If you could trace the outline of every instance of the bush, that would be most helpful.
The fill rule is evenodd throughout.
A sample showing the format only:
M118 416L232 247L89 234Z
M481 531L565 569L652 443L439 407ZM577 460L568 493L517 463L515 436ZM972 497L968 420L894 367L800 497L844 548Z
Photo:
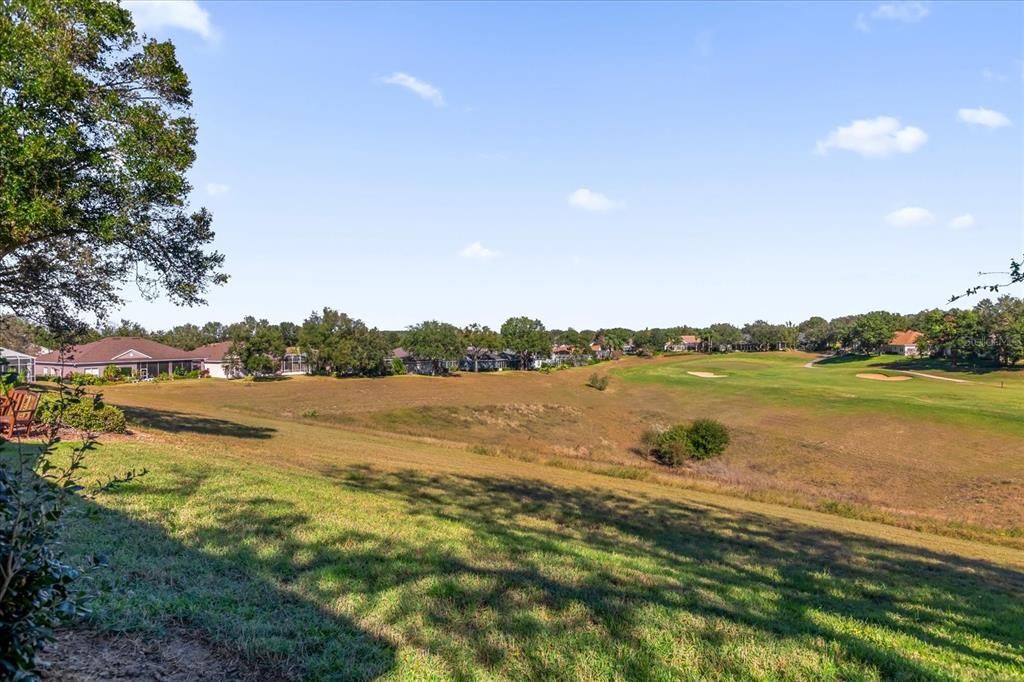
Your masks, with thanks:
M596 372L590 375L587 385L600 391L604 391L608 387L609 381L609 377L606 375L601 375Z
M397 375L404 375L408 373L404 362L399 358L391 358L391 370L392 374Z
M118 382L124 379L125 375L124 371L115 365L107 365L104 369L102 376L103 380L110 382Z
M72 373L67 377L67 382L74 386L102 385L107 382L102 377L95 375L84 373Z
M648 430L642 437L643 444L648 454L657 461L669 466L678 466L688 459L705 459L719 454L724 451L730 440L727 428L718 421L711 419L699 419L688 425L678 425L662 430Z
M705 459L722 453L731 441L727 428L721 423L712 419L700 419L693 422L688 429L688 438L693 455L696 459Z
M314 419L319 417L318 411L314 409L310 409L303 412L301 416L308 419Z
M61 426L96 433L124 433L126 429L126 419L122 410L116 406L103 404L98 398L86 396L73 400L67 398L62 411L60 396L55 393L46 393L41 396L35 417L44 424L51 425L59 422Z

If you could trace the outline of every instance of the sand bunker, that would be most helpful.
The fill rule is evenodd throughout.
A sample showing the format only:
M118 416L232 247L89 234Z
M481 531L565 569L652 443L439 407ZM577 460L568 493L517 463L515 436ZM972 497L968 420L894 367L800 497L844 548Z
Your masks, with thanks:
M701 378L725 378L729 375L723 375L715 374L710 372L694 371L688 371L687 374Z
M857 378L881 381L905 381L913 378L909 376L889 376L877 373L860 373L856 374Z

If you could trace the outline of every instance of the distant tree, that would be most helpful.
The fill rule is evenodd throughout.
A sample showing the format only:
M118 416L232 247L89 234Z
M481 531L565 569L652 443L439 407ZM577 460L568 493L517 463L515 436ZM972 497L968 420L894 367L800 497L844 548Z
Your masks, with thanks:
M410 327L404 340L406 350L418 359L428 360L432 362L435 374L441 373L441 362L446 361L456 361L464 357L466 350L466 340L460 330L453 325L431 320Z
M257 320L249 315L242 322L231 326L231 344L228 354L246 373L259 376L274 373L277 369L285 349L279 326L270 324L266 319Z
M874 311L859 317L850 332L851 345L866 353L880 353L885 345L889 343L893 337L901 320L897 315L884 311Z
M378 374L382 372L385 357L390 347L384 334L375 329L369 329L362 321L325 306L321 313L314 312L304 322L297 335L297 342L306 354L312 371L319 374L332 374L336 376Z
M798 334L798 341L797 345L807 350L814 351L824 351L829 347L830 339L830 331L828 321L823 318L818 316L814 316L800 323L797 328Z
M292 322L284 321L278 325L281 331L282 337L286 346L291 347L297 346L299 342L299 334L300 326Z
M189 83L170 42L143 41L136 32L129 11L117 3L92 0L59 3L12 0L0 4L0 208L0 307L71 337L85 329L78 315L91 313L100 318L121 302L122 285L134 280L147 298L164 292L175 304L200 304L209 286L225 282L222 254L204 249L214 240L210 215L204 208L190 213L188 171L195 158L196 124L188 114L192 103Z
M742 331L734 325L729 323L716 323L711 325L700 335L702 339L706 339L709 350L713 350L714 348L733 347L742 343L743 339Z
M599 335L603 347L609 350L620 351L633 336L633 331L625 328L618 327L599 331Z
M503 342L500 335L485 325L474 323L461 330L467 347L467 354L473 359L473 372L479 371L479 358L486 350L498 351L503 350Z
M227 330L225 326L219 322L213 321L204 324L201 330L204 338L204 343L213 343L227 341Z
M191 350L210 342L209 337L195 324L188 323L174 327L170 330L159 335L158 340L168 345L186 350Z
M126 337L132 337L147 338L151 335L144 326L136 322L122 318L117 325L108 323L100 327L96 332L96 338L102 338L115 336Z
M552 342L559 345L563 344L572 347L578 351L589 352L589 346L593 337L587 334L577 331L571 327L565 330L553 335Z
M0 315L0 346L33 355L39 351L41 345L39 342L41 330L35 325L14 315Z
M502 325L500 333L508 349L519 355L522 369L529 368L532 358L536 355L547 355L550 351L550 343L543 324L540 320L523 316L510 318Z

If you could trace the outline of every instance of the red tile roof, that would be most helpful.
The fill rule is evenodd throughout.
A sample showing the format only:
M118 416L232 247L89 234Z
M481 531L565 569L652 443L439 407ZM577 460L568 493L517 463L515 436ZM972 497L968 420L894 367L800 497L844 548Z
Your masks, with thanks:
M129 362L148 361L188 360L195 357L189 352L147 339L135 337L108 337L94 342L72 347L63 354L63 364L71 366L107 364L119 361ZM36 363L46 363L57 364L62 362L62 355L60 351L52 351L37 356Z
M915 345L923 333L911 330L909 330L896 332L889 345L900 346Z
M225 357L233 342L229 341L224 341L203 345L189 352L191 357L198 359L202 359L211 362L223 362Z
M682 335L680 338L680 343L691 344L695 344L700 342L699 336L691 335Z

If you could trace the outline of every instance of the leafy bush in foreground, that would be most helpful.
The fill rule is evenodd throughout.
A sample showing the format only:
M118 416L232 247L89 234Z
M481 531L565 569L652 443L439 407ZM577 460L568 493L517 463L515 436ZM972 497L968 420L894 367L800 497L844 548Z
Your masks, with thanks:
M36 418L43 424L50 425L59 424L64 427L96 433L124 433L126 429L126 419L122 410L116 406L103 404L96 396L84 396L74 399L62 398L56 393L47 393L40 397Z
M641 439L647 452L654 459L669 466L678 466L688 459L705 459L719 454L724 451L730 440L727 428L718 421L711 419L699 419L688 425L676 425L668 429L647 431Z
M590 375L587 385L600 391L604 391L608 387L609 381L609 377L606 375L601 375L596 372Z
M705 459L722 453L728 445L730 441L728 430L722 423L712 419L698 419L691 424L687 432L687 437L692 452L692 456L698 459Z

